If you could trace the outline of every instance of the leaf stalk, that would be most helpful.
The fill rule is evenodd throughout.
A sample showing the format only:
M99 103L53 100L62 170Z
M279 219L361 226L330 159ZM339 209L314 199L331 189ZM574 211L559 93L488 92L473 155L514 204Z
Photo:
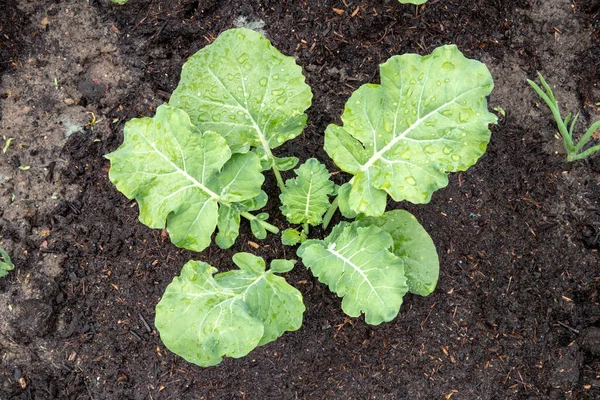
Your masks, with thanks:
M277 182L277 184L281 192L283 192L285 187L284 182L282 178L281 174L277 167L274 165L273 164L272 169L274 174Z
M332 202L324 217L323 216L323 221L322 225L323 229L327 229L328 226L333 216L337 210L338 208L338 197L336 196Z
M248 212L241 212L240 215L250 221L256 220L264 229L274 234L278 234L279 233L279 229L275 226L265 221L259 219L255 216L252 214Z

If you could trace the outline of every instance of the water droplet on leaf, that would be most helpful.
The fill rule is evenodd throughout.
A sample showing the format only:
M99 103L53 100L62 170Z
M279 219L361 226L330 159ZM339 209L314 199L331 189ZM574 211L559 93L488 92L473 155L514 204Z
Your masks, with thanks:
M451 62L447 61L442 64L442 69L445 71L452 71L455 67L455 65Z

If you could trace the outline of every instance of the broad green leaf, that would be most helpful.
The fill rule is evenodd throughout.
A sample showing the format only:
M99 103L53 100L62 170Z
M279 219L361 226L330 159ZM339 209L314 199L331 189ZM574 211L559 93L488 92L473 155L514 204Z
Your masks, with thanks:
M293 246L299 243L304 242L307 238L306 234L295 229L289 228L282 232L282 242L284 245Z
M156 307L156 317L155 324L160 333L161 339L168 348L188 361L201 366L209 366L219 364L224 356L238 358L247 354L256 347L274 340L286 331L296 330L301 326L304 307L300 293L273 272L286 272L293 262L286 260L277 260L274 270L265 271L265 260L247 253L239 253L234 256L234 261L241 269L214 275L217 269L203 262L191 261L184 265L180 276L175 278L167 288L161 300Z
M497 121L496 116L488 111L486 97L493 88L493 80L486 66L478 61L465 58L453 44L435 49L432 54L425 56L410 54L392 57L380 67L381 85L367 84L355 91L347 102L342 116L343 126L329 125L326 130L324 148L341 169L354 175L348 199L350 208L355 212L370 215L381 215L385 209L385 199L388 193L395 201L407 200L416 203L428 203L434 191L447 185L449 172L462 171L473 165L485 151L490 138L489 124Z
M114 152L106 156L111 162L109 177L119 190L129 198L137 200L140 210L140 221L152 228L164 228L166 223L171 239L177 246L200 252L209 245L217 223L224 232L220 237L219 244L227 244L236 231L239 220L232 212L233 203L251 200L260 195L263 181L259 160L253 153L241 154L232 154L225 140L214 132L201 132L192 124L184 111L164 105L158 108L154 118L133 119L126 123L124 131L124 143ZM225 207L219 211L219 204Z
M284 189L279 197L282 203L281 210L283 214L290 223L295 224L302 224L307 223L314 226L320 224L323 216L329 207L329 196L334 192L335 186L333 182L329 180L330 175L326 167L316 159L310 158L296 170L297 177L286 181Z
M351 317L358 317L362 311L368 324L375 325L392 320L398 314L404 294L408 291L402 260L388 250L393 244L392 236L376 226L362 227L355 223L342 223L333 228L329 236L323 240L308 240L301 245L297 252L304 264L321 282L327 284L332 291L342 298L342 310Z
M359 226L377 226L390 234L393 240L391 251L404 262L404 272L407 279L408 288L411 293L427 296L435 289L439 274L439 261L435 245L426 231L413 215L403 210L392 210L379 217L371 217L359 216L358 220Z
M0 277L4 277L8 275L8 272L14 270L15 267L11 260L11 259L6 251L2 248L0 248Z
M299 135L305 126L307 117L304 113L311 103L312 95L299 66L292 57L282 55L270 42L259 33L243 28L226 30L212 43L197 52L184 64L179 85L171 96L169 104L184 110L191 116L192 123L202 130L215 131L224 137L233 152L245 153L252 147L257 147L256 151L263 162L263 170L272 167L274 163L289 166L289 161L275 160L270 150Z

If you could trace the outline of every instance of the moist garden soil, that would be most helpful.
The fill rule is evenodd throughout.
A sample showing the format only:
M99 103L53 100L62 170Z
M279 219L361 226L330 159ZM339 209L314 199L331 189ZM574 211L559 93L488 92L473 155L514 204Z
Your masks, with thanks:
M16 269L0 281L0 399L597 399L600 395L600 204L600 156L568 164L549 111L524 81L541 71L553 87L563 109L581 113L578 132L600 117L600 5L597 1L541 0L430 0L424 6L402 5L395 0L337 1L131 0L121 8L104 1L5 0L0 8L0 131L3 151L0 155L0 245L12 256ZM209 248L198 254L172 246L164 231L148 229L137 220L138 206L118 193L107 177L109 162L102 157L122 143L125 120L152 115L176 87L184 60L228 28L247 25L261 30L282 53L296 57L315 95L304 134L276 150L276 154L318 158L337 171L322 149L324 130L329 123L338 123L348 96L363 83L379 81L378 66L392 55L410 53L428 54L437 46L454 42L466 56L485 62L497 85L488 102L500 114L486 154L468 171L451 175L448 187L436 192L428 205L388 203L388 209L405 208L414 214L432 236L441 259L438 289L428 297L408 295L396 320L377 326L366 325L363 318L349 318L341 311L340 300L299 263L285 278L303 294L306 308L303 327L239 359L226 359L217 367L199 368L167 351L153 325L154 309L164 290L188 259L203 260L223 270L232 268L231 255L246 250L266 258L295 258L295 248L282 246L275 234L258 242L243 223L240 237L232 249ZM270 221L283 228L287 225L278 208L278 190L271 174L266 171ZM339 172L333 176L340 183L348 178ZM315 238L326 234L317 228Z

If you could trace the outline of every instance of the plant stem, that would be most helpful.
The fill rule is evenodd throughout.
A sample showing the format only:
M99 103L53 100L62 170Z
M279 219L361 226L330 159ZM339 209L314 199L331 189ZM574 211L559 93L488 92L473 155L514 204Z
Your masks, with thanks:
M255 220L266 230L274 234L278 234L279 233L279 229L275 226L265 221L259 219L255 216L252 214L248 212L241 212L240 215L250 221Z
M599 151L600 151L600 145L596 145L578 154L575 154L572 158L568 158L568 161L573 161L580 160L586 158Z
M284 183L281 175L280 172L274 164L272 168L277 182L278 188L279 186L280 191L284 192Z
M336 196L331 204L331 205L327 211L323 219L323 224L322 222L323 229L327 229L328 226L334 214L338 208L338 197Z

